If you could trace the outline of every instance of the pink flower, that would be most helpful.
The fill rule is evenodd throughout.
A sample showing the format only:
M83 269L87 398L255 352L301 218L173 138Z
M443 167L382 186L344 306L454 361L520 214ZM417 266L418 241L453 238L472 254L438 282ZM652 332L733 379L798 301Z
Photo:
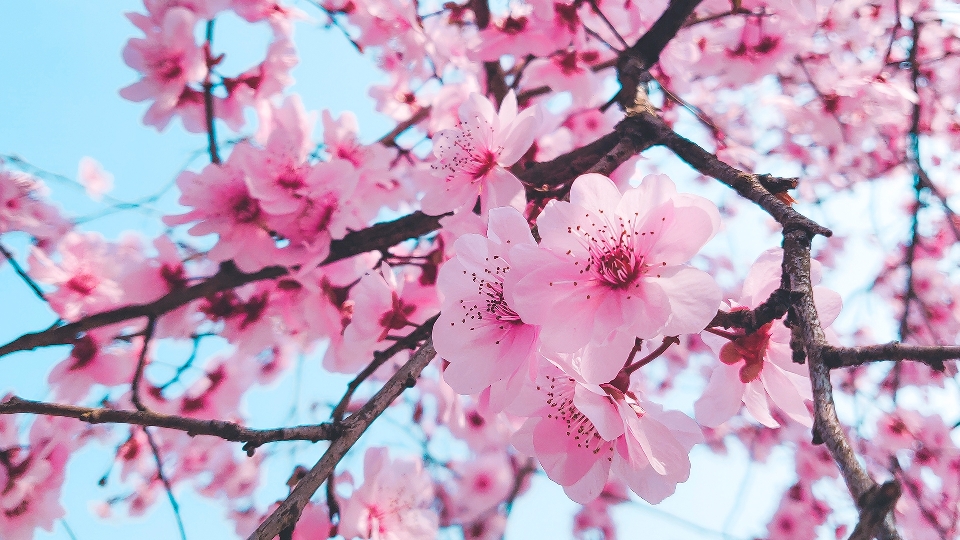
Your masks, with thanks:
M536 456L547 475L563 487L569 498L585 504L600 495L612 473L646 501L656 504L674 492L677 483L686 481L690 471L689 450L703 439L700 430L692 419L676 411L663 411L659 405L643 401L633 392L619 384L607 383L600 385L585 384L569 376L556 367L543 362L534 388L527 388L513 404L516 413L531 416L514 436L514 443L520 451Z
M58 209L42 200L47 194L46 186L39 180L27 174L4 169L0 165L0 234L11 231L22 231L36 238L37 245L42 249L48 249L73 227L65 218L63 218Z
M341 503L342 510L339 532L346 538L360 537L364 539L385 540L405 540L415 538L432 538L437 534L438 517L430 507L434 500L434 489L432 481L419 459L390 459L386 448L367 448L364 460L364 482L349 498Z
M84 187L87 193L93 200L98 201L102 199L103 194L108 193L113 187L113 175L105 171L99 162L89 157L82 157L79 164L78 177L80 182Z
M538 108L530 108L518 114L516 95L512 91L504 98L499 114L495 112L492 103L482 95L473 93L459 108L460 123L458 128L441 130L434 136L434 153L439 161L432 166L443 179L428 188L421 203L424 213L437 215L468 206L472 207L479 194L484 211L497 206L512 206L521 209L525 203L524 188L518 179L505 169L518 161L533 143L540 121Z
M588 345L617 345L609 354L591 355L582 372L589 382L602 383L616 376L636 337L647 340L658 335L670 336L700 331L716 313L722 293L710 275L684 264L719 230L719 214L712 202L697 196L677 193L673 182L663 174L646 176L639 187L621 193L609 178L596 174L586 174L574 181L569 202L551 201L536 221L542 240L539 247L518 246L511 255L519 271L526 274L510 291L517 311L526 323L542 325L541 340L546 348L560 352L574 352ZM590 365L605 359L604 365Z
M188 213L174 216L166 216L162 219L168 226L196 222L188 231L191 235L200 236L211 234L219 235L218 243L208 252L208 257L215 261L234 260L241 270L254 271L269 265L295 261L282 259L281 252L266 225L264 212L259 203L250 193L243 170L230 159L226 164L220 166L213 164L207 166L198 174L187 170L176 179L181 190L180 205L193 207Z
M511 306L512 302L505 294L505 282L511 271L510 249L516 245L536 246L525 218L512 207L491 209L487 237L471 234L461 236L453 245L457 255L441 268L438 280L439 291L443 298L441 313L433 333L435 346L439 355L450 362L444 372L444 379L460 394L474 394L491 386L491 405L499 411L516 391L509 390L522 381L518 375L536 369L535 354L537 349L539 329L524 322Z
M790 330L780 321L774 321L748 335L722 333L730 340L719 346L717 339L704 335L705 341L719 349L720 365L715 368L703 395L695 404L696 419L704 426L715 427L730 419L740 410L741 401L754 418L765 426L776 427L780 425L772 416L767 397L791 418L808 427L812 425L812 418L803 400L812 400L810 381L806 366L794 363L790 347ZM773 248L763 253L751 268L744 282L741 299L743 306L733 309L752 309L764 301L780 285L782 250ZM841 301L838 294L818 285L814 290L814 298L823 327L829 326L840 313ZM812 259L811 264L812 281L816 284L820 279L820 264Z
M154 100L143 120L163 130L180 101L187 84L201 82L206 70L200 48L195 44L193 32L197 21L196 15L184 8L174 7L164 12L162 26L141 28L146 34L145 38L132 38L124 48L123 55L125 63L142 74L141 80L120 90L120 96L132 101Z
M116 306L122 301L124 294L117 281L128 263L118 246L105 241L100 234L69 232L57 246L60 257L56 262L40 249L33 249L30 258L30 275L39 282L58 286L57 290L46 295L51 307L65 320L72 321L88 314L104 311Z
M436 303L417 301L415 294L422 291L414 280L409 280L402 274L398 277L386 263L382 263L379 272L373 271L367 273L350 290L349 301L353 303L352 318L343 330L343 338L331 344L324 359L324 367L330 371L344 373L357 373L373 359L374 351L388 348L393 343L386 340L388 336L401 334L404 329L415 327L436 310ZM431 288L431 296L435 296Z

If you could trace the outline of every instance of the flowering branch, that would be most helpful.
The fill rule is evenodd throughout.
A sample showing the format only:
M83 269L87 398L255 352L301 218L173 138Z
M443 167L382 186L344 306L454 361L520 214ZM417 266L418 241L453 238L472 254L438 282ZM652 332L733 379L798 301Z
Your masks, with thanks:
M27 400L12 396L0 403L0 415L23 413L72 418L91 424L122 424L159 427L186 432L190 436L203 435L214 436L230 442L244 442L243 450L252 455L255 449L265 443L283 441L311 441L330 440L336 437L339 429L330 423L304 425L272 429L251 429L232 422L217 420L203 420L146 411L121 410L105 408L92 408Z
M854 500L860 504L866 494L877 487L876 482L869 476L857 457L844 432L836 413L829 367L824 361L822 355L823 349L828 346L813 298L813 289L810 277L810 244L814 233L800 229L784 231L784 250L783 269L792 291L802 293L802 297L790 310L795 332L802 339L802 343L791 342L792 346L802 344L808 363L814 399L814 415L813 440L815 444L825 443L840 470L846 485ZM888 514L888 518L881 526L881 538L888 540L897 540L901 538L892 521L892 515Z
M440 314L432 317L412 331L411 333L395 342L392 346L383 351L375 352L373 361L364 368L347 386L347 390L331 414L331 418L335 424L342 421L353 395L359 386L388 360L404 349L415 349L417 345L431 334L435 323Z
M156 317L176 309L194 300L253 282L278 278L287 274L290 270L281 266L270 266L251 273L242 272L231 262L224 262L215 275L195 285L173 291L150 303L129 305L88 316L71 323L53 326L43 331L25 334L0 347L0 357L19 351L24 351L46 346L72 344L79 334L97 328L142 317ZM444 216L428 216L418 211L390 222L379 223L365 229L349 233L343 239L331 241L330 254L322 264L327 264L369 251L385 249L409 238L416 238L439 228L439 219Z
M333 441L325 453L309 472L300 480L290 494L270 516L249 536L247 540L271 540L283 530L295 524L307 503L323 482L332 473L339 462L371 424L406 388L414 386L420 373L437 354L429 337L405 365L399 369L367 403L342 423L342 431Z

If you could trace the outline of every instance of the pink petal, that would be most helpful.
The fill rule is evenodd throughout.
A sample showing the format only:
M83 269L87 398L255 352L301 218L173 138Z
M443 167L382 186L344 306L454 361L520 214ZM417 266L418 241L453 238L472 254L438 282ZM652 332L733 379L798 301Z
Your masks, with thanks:
M836 320L842 308L842 300L839 294L825 287L818 286L813 288L814 300L820 322L824 327L829 326Z
M792 382L782 370L775 364L767 362L759 375L764 387L775 404L789 416L806 427L812 427L812 418L803 400Z
M490 209L498 207L512 207L520 211L524 209L526 205L525 189L522 184L513 174L499 166L495 166L486 177L481 193L481 204L482 214L486 214Z
M611 441L624 433L624 423L617 408L610 397L595 392L583 385L577 384L575 389L574 404L594 425L597 431L604 440Z
M737 414L740 408L745 388L738 375L738 368L719 365L714 370L701 398L695 402L694 409L697 422L704 426L714 428L725 422Z
M603 343L592 340L581 352L577 369L584 381L593 384L602 384L612 381L618 374L635 343L635 336L627 332L615 332L612 338Z
M686 263L715 235L719 227L719 213L715 205L704 199L705 204L693 206L674 206L672 220L658 237L656 245L648 254L650 260L671 265Z
M489 224L487 236L490 240L501 244L513 246L525 244L532 246L537 245L532 235L527 221L521 213L512 207L492 208L489 214Z
M565 494L572 500L581 504L586 504L596 499L602 492L609 478L611 465L611 461L607 459L599 459L593 465L583 478L572 485L563 487ZM612 454L612 447L608 450L604 446L601 454L609 453Z
M663 335L676 335L699 332L711 321L718 311L722 296L722 291L710 275L698 269L687 267L667 267L657 271L660 276L656 281L669 298L670 312L670 319L662 331Z
M680 445L667 427L646 415L640 416L627 404L623 402L618 402L621 415L627 427L627 444L632 456L636 451L634 444L639 445L650 465L657 473L664 475L671 471L689 468L689 462L686 451Z
M588 173L577 178L572 185L570 193L570 203L598 214L607 212L612 221L614 212L620 202L622 196L618 188L608 177L594 173Z
M535 138L541 123L538 110L532 108L524 111L508 125L501 123L504 131L499 138L502 142L498 146L503 148L496 160L503 166L510 166L517 162L531 146Z
M746 384L744 392L743 400L749 412L758 422L767 427L774 428L781 426L771 415L766 395L762 383L758 380L754 380Z

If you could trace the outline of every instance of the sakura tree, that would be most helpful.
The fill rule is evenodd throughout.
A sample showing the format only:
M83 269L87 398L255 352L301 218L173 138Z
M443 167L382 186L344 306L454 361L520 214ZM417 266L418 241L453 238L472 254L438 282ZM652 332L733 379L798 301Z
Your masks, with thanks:
M115 470L101 481L125 486L124 495L97 502L102 514L138 515L155 505L170 504L185 539L177 498L188 489L223 506L244 538L500 538L535 475L547 478L580 506L571 534L578 538L616 538L615 507L635 501L656 506L702 471L690 463L694 449L722 455L738 443L760 464L776 449L789 450L796 476L766 527L767 538L956 538L960 533L960 392L954 360L960 357L959 217L954 213L960 62L960 5L946 0L675 0L398 1L145 0L141 11L126 14L136 37L116 47L134 73L119 97L144 104L143 125L161 131L178 122L203 146L207 163L184 170L174 179L180 207L161 216L165 234L104 237L50 201L41 165L6 156L0 163L0 251L10 287L27 287L56 320L0 345L1 371L47 347L64 353L47 378L49 400L28 400L7 387L0 403L0 539L25 540L61 518L65 465L94 440L108 445ZM308 110L290 85L298 57L295 22L316 19L377 63L387 81L368 90L395 127L373 143L364 143L355 114ZM312 403L320 421L254 428L241 403L251 392L286 376L337 397ZM233 52L217 42L217 20L230 15L271 35L262 59L240 71L225 67ZM320 459L284 471L286 496L267 506L258 501L274 450L297 441L323 450ZM115 180L93 159L84 159L76 176L91 198L104 198ZM361 438L388 419L418 447ZM316 365L319 377L302 376L302 364Z

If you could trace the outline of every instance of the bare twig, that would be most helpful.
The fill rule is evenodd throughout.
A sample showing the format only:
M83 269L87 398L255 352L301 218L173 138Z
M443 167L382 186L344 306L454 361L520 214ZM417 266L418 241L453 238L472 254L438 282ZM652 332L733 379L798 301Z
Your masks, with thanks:
M853 347L837 347L827 346L822 349L822 356L824 361L829 368L836 368L858 366L869 362L911 360L927 364L932 368L941 372L945 370L944 360L960 359L960 346L918 346L904 345L899 342L892 342L887 344Z
M47 300L39 286L27 273L16 260L11 252L6 249L1 243L0 246L0 252L6 259L17 274L38 298L46 302Z
M146 436L156 462L158 476L164 486L178 526L181 540L186 540L186 535L180 511L179 505L174 496L171 483L163 471L163 465L159 449L149 430L145 427L142 428Z
M147 357L147 351L153 336L156 325L156 317L148 317L146 326L143 332L143 343L138 358L137 364L131 384L131 401L138 411L146 411L147 409L141 399L140 390Z
M214 20L210 19L206 24L205 35L206 40L204 46L205 60L207 67L207 71L203 83L203 92L206 128L208 139L208 151L211 162L219 165L221 161L219 154L218 146L215 128L214 101L212 75L214 66L218 61L212 57L212 47L214 24Z
M7 414L23 413L72 418L91 424L123 424L159 427L186 432L190 436L203 435L212 436L233 442L244 442L243 450L252 455L255 449L265 443L283 441L312 441L330 440L336 437L339 429L331 423L304 425L271 429L250 429L235 423L219 420L204 420L164 414L148 411L120 410L105 408L92 408L27 400L12 396L0 403L0 415Z

